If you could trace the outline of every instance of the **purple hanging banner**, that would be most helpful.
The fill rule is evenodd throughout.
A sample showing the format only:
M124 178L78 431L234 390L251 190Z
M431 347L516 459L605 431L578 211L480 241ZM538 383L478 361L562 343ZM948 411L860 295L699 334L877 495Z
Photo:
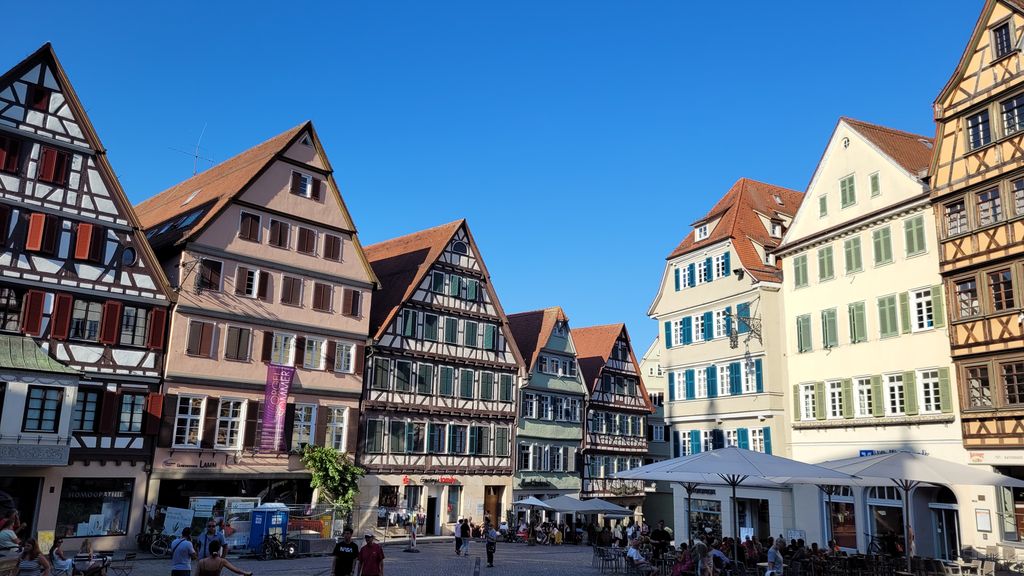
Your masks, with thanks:
M294 367L269 364L266 384L259 443L259 451L265 453L286 451L288 447L284 446L284 429L287 400L295 369Z

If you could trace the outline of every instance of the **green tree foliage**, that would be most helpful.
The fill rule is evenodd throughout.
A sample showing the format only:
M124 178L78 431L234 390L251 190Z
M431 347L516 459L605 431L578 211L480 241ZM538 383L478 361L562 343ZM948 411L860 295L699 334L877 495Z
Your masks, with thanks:
M347 454L341 453L331 447L307 445L302 456L302 463L310 472L312 476L310 484L313 489L319 491L320 498L326 500L347 515L351 510L358 492L358 482L365 474L365 470L354 464Z

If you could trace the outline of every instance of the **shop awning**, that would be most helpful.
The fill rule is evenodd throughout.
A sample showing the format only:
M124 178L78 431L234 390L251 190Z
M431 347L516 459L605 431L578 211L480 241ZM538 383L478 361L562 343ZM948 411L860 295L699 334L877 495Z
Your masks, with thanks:
M61 363L44 352L32 338L18 335L0 334L0 369L64 374L78 376L80 372Z

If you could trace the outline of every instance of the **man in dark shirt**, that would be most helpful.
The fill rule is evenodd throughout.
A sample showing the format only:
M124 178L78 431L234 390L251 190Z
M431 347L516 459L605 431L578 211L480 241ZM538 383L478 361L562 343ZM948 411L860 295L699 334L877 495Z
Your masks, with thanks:
M670 543L671 537L665 528L665 524L664 520L659 520L656 528L651 533L650 537L653 547L653 554L655 559L660 558L662 554L666 551Z
M359 550L358 544L352 540L353 531L350 527L346 527L343 532L343 540L337 543L332 554L334 558L333 572L334 576L350 576L353 571L353 565L358 556Z

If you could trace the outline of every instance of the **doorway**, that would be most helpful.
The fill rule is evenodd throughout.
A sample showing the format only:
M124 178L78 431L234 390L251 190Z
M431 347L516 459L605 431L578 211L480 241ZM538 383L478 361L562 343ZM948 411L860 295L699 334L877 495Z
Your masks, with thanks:
M934 529L933 546L933 553L936 558L947 560L954 560L959 556L960 546L959 521L959 511L956 498L952 491L946 486L937 489L934 495L924 494L929 500L928 506L931 510L932 521Z
M437 505L437 496L430 496L427 498L425 535L432 536L437 535L437 516L438 512Z
M504 486L485 486L484 510L485 518L489 518L494 526L499 525L502 520L501 508Z
M0 490L6 491L14 500L16 508L19 512L21 523L30 526L30 533L34 533L39 529L38 522L38 516L41 499L42 477L12 477L0 482Z

